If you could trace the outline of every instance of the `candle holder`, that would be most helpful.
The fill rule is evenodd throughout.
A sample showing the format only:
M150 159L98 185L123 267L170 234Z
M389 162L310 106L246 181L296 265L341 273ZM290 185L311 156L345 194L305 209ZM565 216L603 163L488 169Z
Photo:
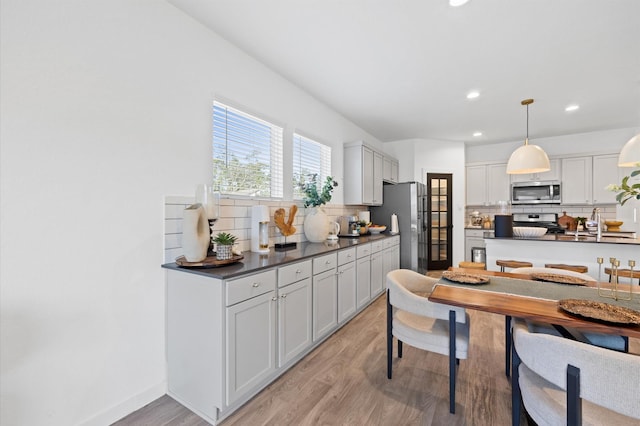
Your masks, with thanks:
M598 257L597 262L599 265L599 272L597 288L598 288L598 296L606 298L611 298L615 300L632 300L633 294L631 282L629 288L628 297L626 296L626 292L619 292L618 288L619 280L618 270L620 265L620 260L613 257L609 258L611 266L610 283L612 288L608 289L603 289L601 285L601 271L604 258ZM633 268L635 265L635 260L629 260L628 263L631 269L633 277Z

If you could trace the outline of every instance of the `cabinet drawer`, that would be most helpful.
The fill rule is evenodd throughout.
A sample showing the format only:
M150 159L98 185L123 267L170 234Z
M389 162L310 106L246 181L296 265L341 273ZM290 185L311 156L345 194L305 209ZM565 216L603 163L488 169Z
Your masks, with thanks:
M482 238L483 236L484 231L481 229L466 229L465 232L466 237L473 237Z
M355 247L347 249L338 252L338 265L340 266L342 265L356 260L356 249Z
M383 248L387 249L388 248L392 247L399 244L399 237L389 237L391 238L386 238L383 242Z
M299 281L303 279L311 277L312 271L312 264L311 260L307 260L309 261L300 262L278 268L278 287L280 288L292 283Z
M371 244L364 244L366 245L358 246L357 249L357 258L360 259L364 257L369 256L371 253Z
M322 272L335 268L337 265L337 254L335 253L322 256L313 259L313 274L315 275Z
M276 284L276 271L274 269L260 273L227 281L226 284L226 307L262 294L275 290Z
M371 253L375 253L380 251L384 248L383 246L383 242L382 240L380 241L376 241L371 243Z

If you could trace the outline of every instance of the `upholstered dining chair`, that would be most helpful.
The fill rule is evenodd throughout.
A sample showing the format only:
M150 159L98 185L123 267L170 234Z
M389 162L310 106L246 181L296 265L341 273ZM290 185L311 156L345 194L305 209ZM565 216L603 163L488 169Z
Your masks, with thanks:
M397 338L398 352L398 357L402 358L402 343L427 351L449 356L449 392L450 412L455 414L455 387L456 367L460 359L467 359L468 354L470 321L467 312L462 308L430 302L427 298L437 280L407 269L398 269L388 273L386 278L387 288L387 368L388 378L392 379L392 365L393 337Z
M640 425L640 356L632 354L618 352L548 334L532 332L524 321L515 319L513 330L513 361L514 369L512 373L512 424L519 425L520 415L520 399L531 417L539 425Z
M606 348L624 352L628 352L628 338L621 336L599 333L585 331L581 332L574 329L566 328L577 340L581 340L590 344ZM522 273L526 274L537 273L550 273L560 275L566 275L581 278L587 281L595 282L596 280L587 274L566 270L547 268L525 267L523 268L517 268L511 271L513 273ZM534 327L537 332L544 332L548 334L560 335L556 329L548 324L534 323L529 322L530 327Z

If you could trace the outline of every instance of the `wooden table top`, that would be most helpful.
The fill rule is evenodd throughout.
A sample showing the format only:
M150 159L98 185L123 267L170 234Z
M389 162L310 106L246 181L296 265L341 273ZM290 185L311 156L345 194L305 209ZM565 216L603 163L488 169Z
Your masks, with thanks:
M518 295L485 291L470 287L458 287L442 285L437 285L428 299L434 302L505 315L573 328L583 331L589 331L628 336L640 339L640 326L621 326L584 320L567 314L559 309L557 301L534 298ZM495 271L480 271L475 269L449 268L454 271L495 276L508 277L518 279L530 279L529 275L523 274L502 273ZM596 286L594 281L590 286Z

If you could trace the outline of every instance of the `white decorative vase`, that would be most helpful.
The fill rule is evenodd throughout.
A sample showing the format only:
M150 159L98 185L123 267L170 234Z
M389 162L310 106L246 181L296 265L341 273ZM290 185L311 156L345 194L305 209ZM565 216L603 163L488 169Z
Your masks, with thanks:
M305 236L309 242L318 243L323 242L327 239L329 232L329 225L328 216L321 207L312 207L306 215L304 219L303 227Z
M184 210L183 215L183 222L182 245L185 259L189 262L199 262L207 258L207 252L210 242L210 232L205 209L201 204L193 204Z

